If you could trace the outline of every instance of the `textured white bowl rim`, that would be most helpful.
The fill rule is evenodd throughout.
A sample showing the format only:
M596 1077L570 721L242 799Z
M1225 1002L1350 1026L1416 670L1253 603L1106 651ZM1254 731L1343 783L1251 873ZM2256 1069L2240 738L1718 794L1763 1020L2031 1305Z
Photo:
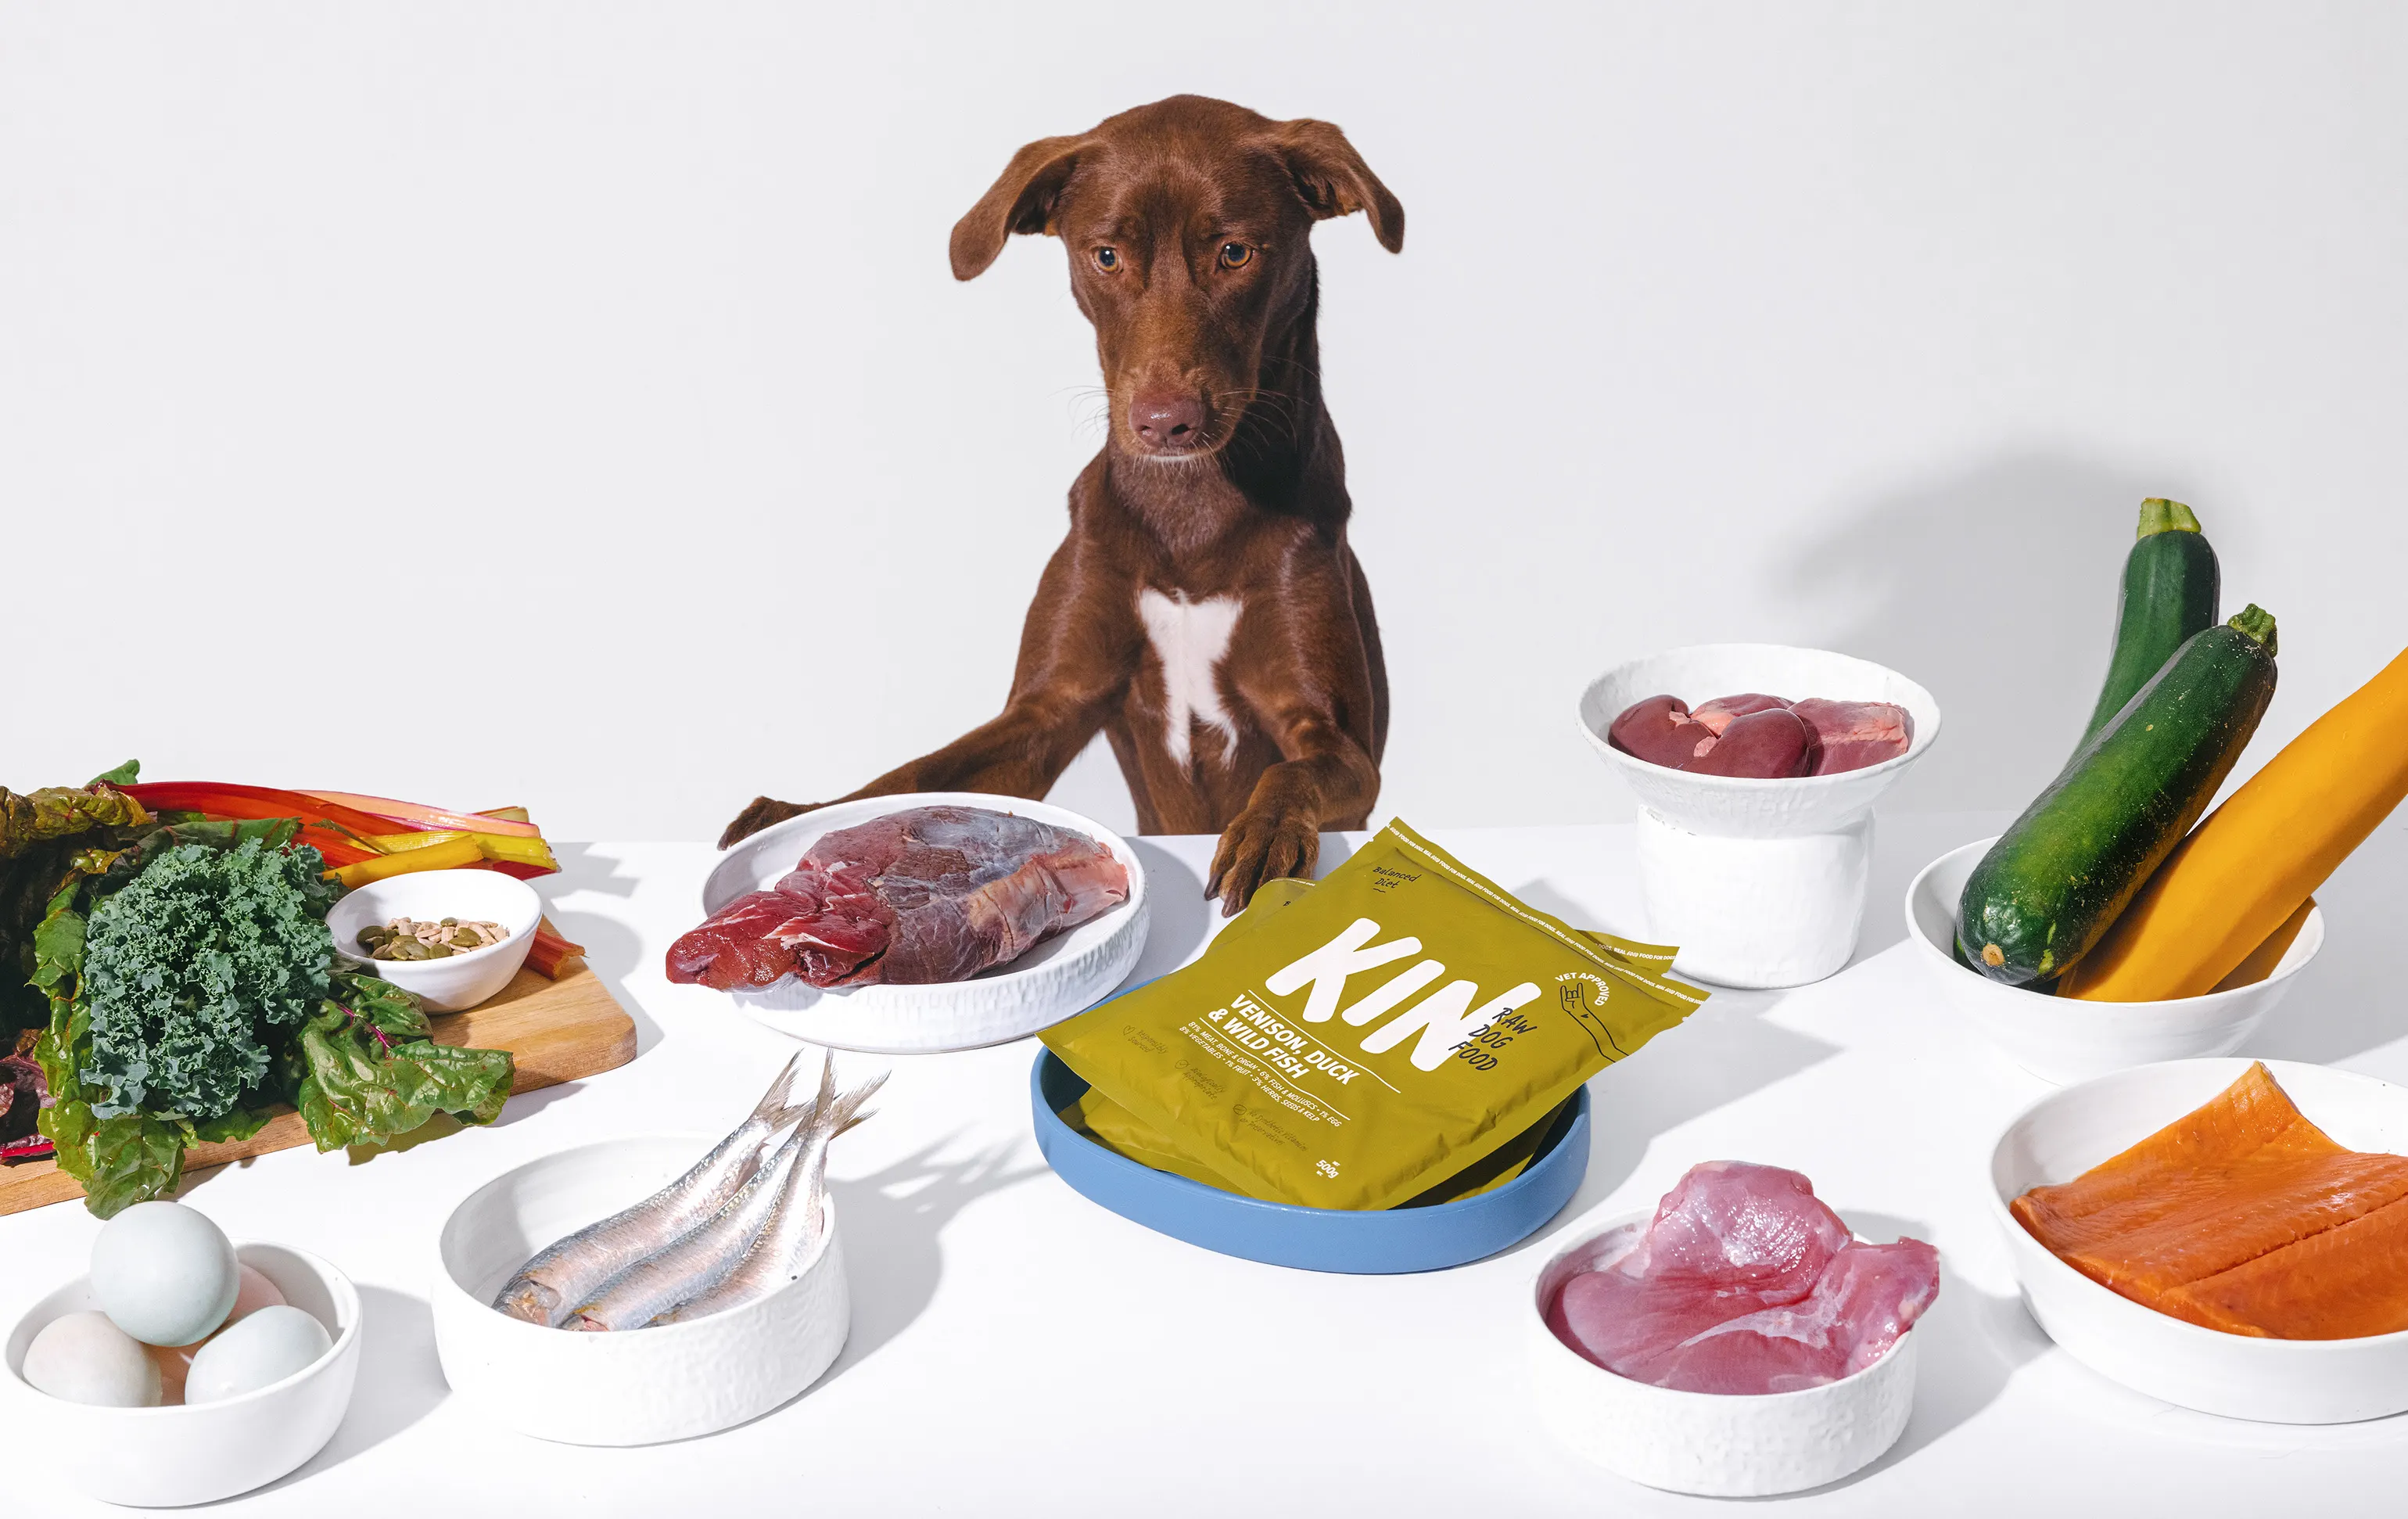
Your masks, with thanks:
M1686 646L1659 652L1613 666L1585 685L1573 712L1576 724L1593 749L1617 766L1676 775L1709 794L1718 791L1736 795L1787 788L1802 792L1831 789L1837 785L1902 768L1920 757L1936 738L1942 725L1939 707L1921 684L1878 663L1852 655L1798 646L1754 643L1730 643ZM1922 692L1934 715L1928 724L1918 721L1907 752L1872 766L1825 775L1772 779L1717 776L1669 769L1612 747L1607 735L1592 725L1585 713L1589 694L1633 666L1678 652L1712 652L1736 655L1774 651L1784 653L1809 652L1858 663Z
M85 1404L77 1406L100 1416L116 1418L177 1417L195 1409L227 1410L263 1399L319 1371L334 1360L361 1331L362 1309L356 1287L346 1275L314 1253L277 1241L245 1240L232 1242L238 1257L243 1248L257 1245L283 1251L303 1260L325 1283L341 1323L331 1335L330 1348L309 1364L277 1382L231 1397L203 1403L129 1408ZM32 1396L47 1398L50 1397L24 1381L20 1368L8 1367L9 1375ZM89 1278L87 1274L62 1282L42 1295L39 1301ZM11 1336L36 1310L30 1308L10 1329Z
M2258 982L2185 998L2128 1002L2096 1000L2085 1004L2105 1015L2146 1012L2172 1009L2194 1010L2211 1006L2214 999L2236 999L2288 980L2311 964L2323 948L2325 926L2320 904L2313 910L2299 938L2310 944L2306 953L2292 959L2298 939L2271 974ZM2060 1002L2066 999L1990 980L1956 963L1951 952L1931 943L1918 921L1914 906L1928 876L1970 851L1987 851L1999 835L1944 852L1916 873L1907 888L1902 908L1907 935L1922 955L1935 959L1949 973L1971 976L2002 991ZM2307 930L2311 924L2315 930L2312 939Z
M2218 1064L2229 1067L2234 1080L2252 1064L2264 1063L2280 1085L2285 1069L2304 1068L2398 1093L2401 1101L2408 1104L2408 1091L2372 1076L2308 1063L2229 1055L2155 1063L2107 1074L2052 1092L2028 1104L2005 1125L1986 1155L1982 1189L1995 1225L2032 1241L2046 1261L2034 1263L2060 1283L2076 1283L2128 1321L2160 1333L2171 1332L2196 1344L2212 1345L2235 1354L2308 1360L2352 1353L2366 1347L2408 1346L2408 1330L2334 1340L2295 1340L2229 1334L2162 1313L2111 1290L2063 1261L2023 1228L1995 1181L1999 1160L2012 1139L2042 1109L2059 1102L2071 1103L2091 1088L2167 1068ZM2131 1135L2134 1144L2185 1115L2173 1112ZM2069 1177L2042 1184L2062 1184Z
M652 1131L609 1138L547 1153L508 1168L471 1189L446 1215L435 1237L437 1277L457 1294L491 1314L499 1333L552 1336L569 1335L580 1342L594 1338L523 1320L492 1308L491 1300L479 1297L474 1288L462 1283L445 1257L444 1243L460 1213L489 1191L517 1176L521 1171L585 1151L617 1147L630 1143L662 1141L692 1144L697 1161L724 1138L680 1132ZM801 1286L824 1256L836 1232L836 1208L832 1192L823 1197L824 1224L814 1250L786 1283L722 1311L732 1312L764 1304ZM649 1343L668 1343L721 1314L695 1320L641 1326Z
M1656 1212L1652 1208L1576 1227L1570 1242L1550 1249L1529 1280L1532 1311L1539 1315L1541 1331L1562 1354L1596 1373L1641 1391L1637 1396L1662 1401L1667 1408L1715 1406L1722 1409L1741 1398L1751 1404L1771 1405L1845 1396L1840 1392L1869 1377L1889 1361L1892 1354L1914 1329L1911 1326L1878 1359L1854 1373L1816 1386L1780 1393L1752 1394L1717 1394L1666 1388L1627 1378L1600 1366L1565 1343L1545 1322L1545 1304L1539 1297L1546 1275L1561 1261L1619 1228L1647 1223ZM1863 1240L1851 1230L1851 1240Z
M400 880L430 881L445 877L474 875L509 881L523 893L532 910L525 924L494 944L444 957L447 965L463 966L503 953L533 935L541 924L544 906L540 896L524 881L503 872L466 867L406 873L350 889L329 912L329 917L353 899L372 900L377 888ZM382 980L380 967L398 965L406 967L426 962L400 962L378 961L343 948L338 938L336 950L337 957L378 972Z
M705 916L779 878L823 834L911 808L939 806L983 808L1081 832L1108 849L1128 869L1130 895L1112 909L1045 941L1045 959L993 969L956 982L824 989L809 1007L780 1006L781 995L797 984L792 977L767 987L725 993L745 1015L781 1034L827 1047L883 1054L945 1053L1016 1041L1075 1014L1118 987L1141 953L1148 923L1147 879L1142 861L1125 838L1082 814L1040 801L976 793L914 793L835 804L789 819L734 844L706 876L700 898ZM789 862L772 874L738 867L774 854ZM1083 955L1096 967L1082 978L1062 963ZM1062 996L1047 997L1040 989L1050 980L1063 982Z

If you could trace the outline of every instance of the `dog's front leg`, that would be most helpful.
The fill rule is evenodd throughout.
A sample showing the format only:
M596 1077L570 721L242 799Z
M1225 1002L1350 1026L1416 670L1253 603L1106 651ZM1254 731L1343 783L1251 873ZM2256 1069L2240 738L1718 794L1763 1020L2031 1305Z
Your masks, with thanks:
M1285 876L1310 878L1317 862L1319 834L1326 821L1346 819L1359 824L1377 798L1378 770L1367 751L1326 713L1299 708L1280 715L1272 733L1286 759L1265 769L1242 811L1222 834L1209 872L1206 895L1219 897L1226 917L1240 910L1264 881Z

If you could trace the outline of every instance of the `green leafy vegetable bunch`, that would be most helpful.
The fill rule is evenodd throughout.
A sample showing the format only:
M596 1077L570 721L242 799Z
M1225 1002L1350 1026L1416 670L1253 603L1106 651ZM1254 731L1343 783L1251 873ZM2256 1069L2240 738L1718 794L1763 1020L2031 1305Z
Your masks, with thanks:
M78 1073L94 1090L93 1113L104 1119L143 1109L163 1116L209 1120L226 1115L266 1078L269 1037L307 1022L328 995L334 945L323 916L340 892L320 879L323 859L308 845L271 849L253 837L225 850L190 842L161 851L129 884L98 901L89 913L82 976L91 1012L92 1053Z
M87 1207L101 1218L174 1191L191 1145L251 1137L281 1104L296 1108L319 1149L393 1147L442 1114L470 1125L496 1119L514 1082L511 1054L438 1043L417 999L381 979L336 967L324 913L342 890L322 879L319 852L294 843L298 820L155 822L136 810L128 818L79 831L106 842L48 859L42 868L54 884L28 939L12 947L21 967L0 964L0 987L21 967L49 1010L36 1054L54 1100L38 1117L63 1168L84 1183Z

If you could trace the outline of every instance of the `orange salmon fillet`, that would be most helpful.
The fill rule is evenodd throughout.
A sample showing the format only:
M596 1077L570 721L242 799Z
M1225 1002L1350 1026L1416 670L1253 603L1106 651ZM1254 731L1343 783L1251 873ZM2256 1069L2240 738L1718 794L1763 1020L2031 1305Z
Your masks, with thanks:
M2347 1151L2301 1115L2261 1064L2255 1064L2230 1087L2205 1105L2068 1183L2034 1188L2014 1200L2013 1211L2027 1231L2079 1271L2145 1306L2229 1332L2292 1338L2344 1338L2408 1325L2408 1157ZM2387 1328L2330 1327L2380 1323Z
M2211 1327L2297 1340L2329 1340L2393 1333L2408 1326L2408 1200L2395 1203L2166 1295L2161 1310Z

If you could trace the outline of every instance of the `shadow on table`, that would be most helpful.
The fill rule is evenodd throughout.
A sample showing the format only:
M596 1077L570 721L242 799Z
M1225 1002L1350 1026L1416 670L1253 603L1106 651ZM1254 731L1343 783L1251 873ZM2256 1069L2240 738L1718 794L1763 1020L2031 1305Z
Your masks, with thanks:
M305 1480L367 1451L406 1431L429 1414L449 1394L435 1349L431 1309L423 1299L385 1287L362 1284L358 1289L362 1306L360 1362L353 1397L346 1416L330 1442L306 1464L274 1483L206 1507L238 1504Z
M1947 1435L2000 1397L2015 1370L2046 1351L2051 1343L2016 1297L1999 1297L1980 1291L1953 1271L1942 1255L1939 1297L1912 1332L1918 1342L1915 1399L1912 1419L1898 1442L1881 1457L1851 1476L1818 1491L1831 1491L1874 1477ZM1861 1237L1878 1243L1907 1237L1929 1240L1933 1231L1916 1220L1842 1208L1842 1213Z
M1609 1196L1632 1174L1652 1141L1664 1133L1838 1054L1838 1046L1770 1024L1762 1015L1779 1000L1776 993L1715 989L1709 1001L1678 1026L1659 1035L1636 1055L1610 1067L1588 1082L1592 1100L1590 1165L1582 1185L1563 1212L1538 1238L1542 1240ZM1698 1154L1685 1160L1721 1158Z
M624 861L595 853L592 844L554 844L560 873L542 881L547 915L564 937L585 947L585 963L635 1024L638 1058L658 1045L663 1032L627 991L626 981L641 963L642 948L637 932L623 923L598 914L564 910L552 904L552 899L586 890L621 897L632 896L637 883L633 876L621 873Z
M1044 1165L1012 1167L1020 1143L1003 1142L959 1157L939 1158L958 1135L938 1139L867 1177L831 1181L853 1297L852 1330L841 1356L815 1387L825 1387L904 1330L931 1302L942 1269L941 1232L953 1217L973 1201L1047 1172Z

